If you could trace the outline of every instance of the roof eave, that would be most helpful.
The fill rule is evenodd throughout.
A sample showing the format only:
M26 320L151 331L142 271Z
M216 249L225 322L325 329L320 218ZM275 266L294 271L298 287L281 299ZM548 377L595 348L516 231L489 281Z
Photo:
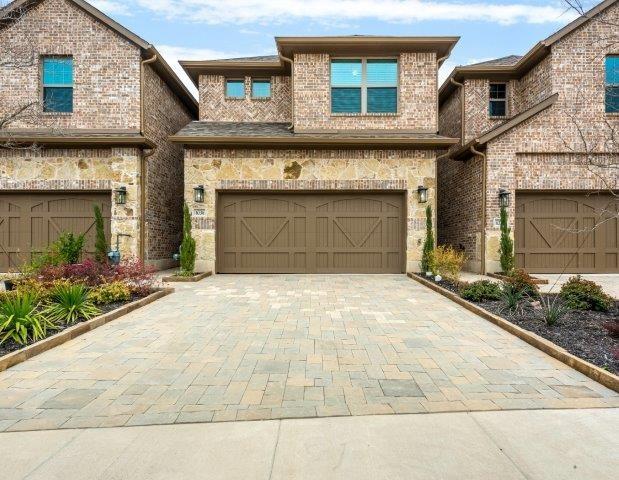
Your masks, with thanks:
M34 145L59 147L63 146L70 147L117 147L128 146L152 149L157 146L154 142L144 137L86 137L82 136L78 137L66 136L44 136L12 135L10 136L0 136L0 143L19 145Z

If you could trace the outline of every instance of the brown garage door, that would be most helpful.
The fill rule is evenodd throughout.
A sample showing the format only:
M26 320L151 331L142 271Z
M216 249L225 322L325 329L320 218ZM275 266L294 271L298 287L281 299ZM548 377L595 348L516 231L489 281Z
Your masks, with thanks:
M14 270L30 260L33 254L41 252L64 232L87 233L85 252L90 253L94 252L94 239L95 235L93 205L98 204L102 210L106 231L106 237L110 242L110 214L111 208L110 193L75 193L62 192L58 193L0 193L0 271Z
M223 273L398 273L403 272L403 194L240 194L226 193L219 196L217 224L218 230L217 269Z
M611 194L601 194L517 193L516 199L515 249L517 266L534 273L559 273L567 266L566 272L575 273L619 273L619 228L617 216L619 200Z

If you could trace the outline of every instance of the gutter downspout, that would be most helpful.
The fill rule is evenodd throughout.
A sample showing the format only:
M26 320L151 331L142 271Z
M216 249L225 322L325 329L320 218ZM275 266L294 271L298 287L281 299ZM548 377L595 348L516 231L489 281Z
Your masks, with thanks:
M146 159L155 153L157 147L154 147L147 152L143 148L140 157L140 203L139 252L140 261L145 262L146 221L145 217L146 189ZM144 136L145 115L144 102L145 104L144 85L144 66L156 61L158 57L155 53L151 58L142 61L140 67L140 134Z
M294 64L293 60L279 53L280 58L291 65L291 83L290 87L291 93L291 123L288 128L288 130L294 130L294 104L295 106L294 97Z
M450 55L446 55L437 59L436 82L436 95L437 103L436 101L437 106L436 113L437 111L436 124L436 132L438 133L440 130L439 120L439 116L438 112L440 111L440 101L438 93L439 86L438 75L439 70L442 64L449 56Z
M470 147L470 152L474 154L482 157L482 189L481 212L481 239L480 237L481 245L481 258L480 273L485 276L486 272L486 261L485 257L486 251L486 195L487 173L487 158L485 153L479 151L473 146Z
M456 81L450 76L450 83L460 88L461 113L461 144L464 145L465 143L465 93L464 84Z

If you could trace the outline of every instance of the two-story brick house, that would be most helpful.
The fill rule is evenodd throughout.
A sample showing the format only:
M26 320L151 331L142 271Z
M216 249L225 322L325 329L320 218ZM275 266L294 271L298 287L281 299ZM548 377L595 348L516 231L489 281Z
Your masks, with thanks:
M88 232L88 251L94 247L93 204L101 205L107 225L108 241L114 246L118 238L122 255L140 255L146 262L162 268L168 265L179 244L182 220L183 176L183 152L181 147L168 141L168 137L198 116L198 104L154 47L82 0L16 0L2 10L0 29L1 54L0 65L0 118L6 118L26 106L28 115L19 115L0 131L0 272L17 268L34 253L42 250L63 231Z
M438 135L437 68L447 57L458 38L432 37L292 37L276 38L278 55L213 61L187 61L181 63L200 90L200 120L191 123L171 138L185 147L185 199L194 211L194 235L197 239L198 267L219 272L399 272L418 268L425 229L425 202L434 205L436 196L435 160L458 139Z
M619 6L617 0L607 0L535 46L523 56L512 56L454 69L439 91L440 113L440 134L460 138L459 144L451 148L449 157L438 161L438 241L464 249L469 257L469 267L476 271L499 272L499 197L510 198L508 214L515 242L516 264L532 272L619 272L619 206L617 202L619 144Z

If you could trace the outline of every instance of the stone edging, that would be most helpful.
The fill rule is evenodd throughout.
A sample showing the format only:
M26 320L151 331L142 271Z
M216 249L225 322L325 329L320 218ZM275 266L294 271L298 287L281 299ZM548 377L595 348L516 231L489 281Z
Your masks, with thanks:
M162 282L196 282L201 280L212 275L212 271L207 271L209 272L195 274L192 276L187 277L185 276L174 275L162 277Z
M139 300L129 303L111 311L87 321L79 323L45 339L4 356L0 357L0 372L25 361L33 357L71 340L79 336L114 320L126 314L155 301L174 292L174 288L163 288Z
M549 283L550 282L546 279L542 279L532 276L531 275L531 279L534 284L539 285L545 285ZM503 275L501 275L494 273L486 273L487 276L504 281L508 280L510 278Z
M409 277L460 305L470 311L478 315L514 335L529 344L580 372L601 384L619 393L619 377L588 362L572 354L550 341L534 333L524 329L474 304L463 299L454 293L435 284L412 273L407 273Z

